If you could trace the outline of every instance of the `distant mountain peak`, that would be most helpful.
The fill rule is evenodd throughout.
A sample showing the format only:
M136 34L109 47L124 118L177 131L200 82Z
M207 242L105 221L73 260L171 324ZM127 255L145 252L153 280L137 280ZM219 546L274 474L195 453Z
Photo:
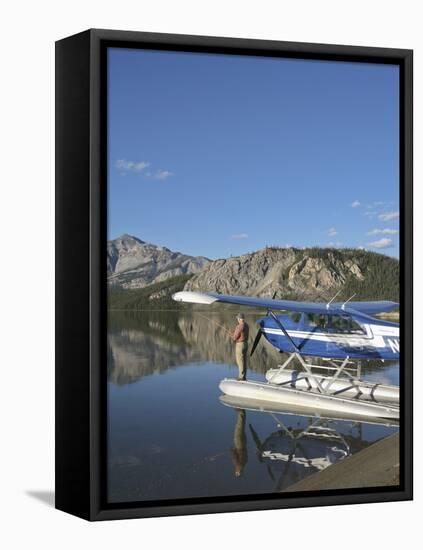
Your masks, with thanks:
M142 244L145 244L145 242L140 239L139 238L129 234L125 233L114 239L111 241L109 242L134 242Z
M169 278L181 275L198 273L210 261L206 258L190 256L179 252L175 252L165 247L145 242L135 236L124 234L115 239L108 241L107 268L109 285L123 288L141 288L150 284L159 282Z

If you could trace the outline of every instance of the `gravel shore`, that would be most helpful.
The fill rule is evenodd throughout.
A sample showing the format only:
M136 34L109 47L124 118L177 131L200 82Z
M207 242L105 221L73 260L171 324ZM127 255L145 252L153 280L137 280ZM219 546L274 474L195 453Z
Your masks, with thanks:
M288 487L284 492L307 491L316 490L392 486L398 485L400 481L399 474L400 470L399 463L399 432L373 444L367 448L348 458L308 477Z

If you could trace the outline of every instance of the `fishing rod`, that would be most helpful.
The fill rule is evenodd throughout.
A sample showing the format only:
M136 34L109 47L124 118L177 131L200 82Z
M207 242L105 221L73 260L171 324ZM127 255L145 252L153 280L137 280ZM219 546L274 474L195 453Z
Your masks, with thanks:
M232 338L232 332L229 330L224 326L209 318L197 311L198 312L194 312L199 315L208 321L218 326L227 332Z

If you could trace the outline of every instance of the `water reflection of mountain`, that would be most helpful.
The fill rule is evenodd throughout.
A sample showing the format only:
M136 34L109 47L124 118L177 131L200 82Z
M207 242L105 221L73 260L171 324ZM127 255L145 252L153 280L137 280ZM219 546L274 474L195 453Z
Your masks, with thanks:
M108 380L118 384L125 384L133 382L144 376L164 372L170 368L192 363L211 362L230 364L235 364L234 346L227 332L220 325L231 329L236 325L233 313L224 312L205 315L200 312L149 312L130 311L126 312L111 312L109 316L108 339ZM280 353L263 339L249 362L249 369L255 372L264 374L268 369L282 363L288 355ZM377 361L363 362L363 374L381 369L384 364ZM250 326L250 347L256 332L255 320L259 317L249 314L246 319Z
M199 314L194 314L191 318L181 317L178 324L181 332L185 338L186 342L200 350L203 360L227 364L235 364L234 344L227 332L217 324L233 329L236 324L234 317L222 314L212 316L209 320ZM275 365L281 361L282 355L274 348L268 344L266 344L257 349L253 356L248 359L249 368L258 373L265 373L269 367L266 365ZM246 320L250 326L250 350L256 330L255 323L257 316L252 316L246 315Z
M114 312L109 316L108 351L108 375L110 381L120 384L130 383L144 376L165 371L172 367L197 362L214 362L235 365L234 346L225 330L219 327L199 314L183 314L171 312ZM280 359L281 355L274 349L267 345L259 347L248 365L253 371L264 373L267 369L266 365L275 365ZM231 328L235 325L233 315L213 315L213 321ZM254 333L254 317L247 319Z
M133 382L144 376L165 372L172 367L201 360L201 353L196 349L188 345L179 329L177 322L177 316L169 316L165 318L161 315L150 314L146 315L135 314L135 317L132 313L113 314L109 320L108 343L108 375L109 381L119 384L125 384Z

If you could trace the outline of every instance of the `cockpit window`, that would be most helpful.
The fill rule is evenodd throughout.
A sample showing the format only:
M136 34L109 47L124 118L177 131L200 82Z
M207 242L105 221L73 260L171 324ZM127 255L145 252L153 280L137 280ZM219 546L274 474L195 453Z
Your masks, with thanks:
M317 314L307 313L304 317L304 324L308 326L324 332L350 334L364 334L365 332L361 326L353 319L347 315L339 315Z
M305 320L304 318L305 324L306 324L312 327L317 327L321 329L328 328L329 326L330 318L329 320L330 315L309 313L305 315Z
M294 323L298 323L300 321L301 317L301 313L297 312L291 312L287 314L289 315L289 317Z
M340 316L332 316L332 327L340 332L354 334L363 334L364 332L363 328L351 317L346 315L344 316L338 315Z

